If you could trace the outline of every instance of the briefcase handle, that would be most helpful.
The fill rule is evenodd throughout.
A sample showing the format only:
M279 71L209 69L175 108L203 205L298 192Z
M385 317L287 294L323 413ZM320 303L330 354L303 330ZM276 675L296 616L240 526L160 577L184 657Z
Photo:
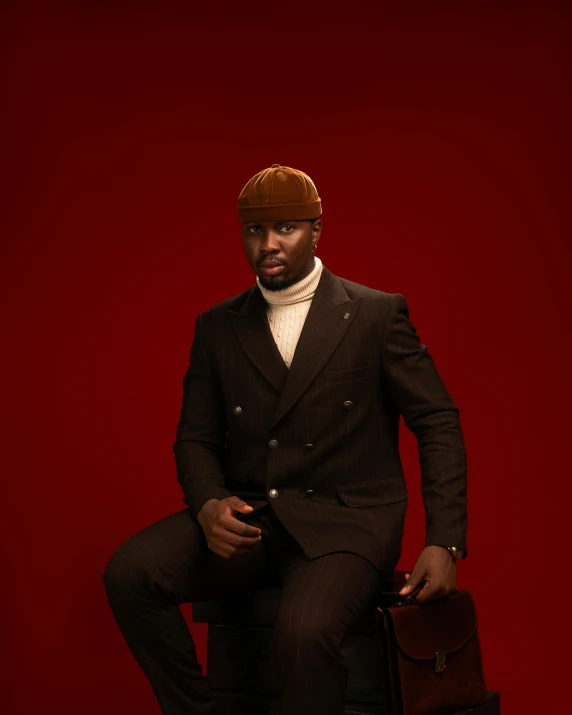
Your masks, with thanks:
M384 608L396 606L409 605L417 604L418 605L423 605L417 603L417 597L427 582L423 579L415 588L412 592L405 596L396 591L383 591L381 594L381 602L376 609L380 612Z

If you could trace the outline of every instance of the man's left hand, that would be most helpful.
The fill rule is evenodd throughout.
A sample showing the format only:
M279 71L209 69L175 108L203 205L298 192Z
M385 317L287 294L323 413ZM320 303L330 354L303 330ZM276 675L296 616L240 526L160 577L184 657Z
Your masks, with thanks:
M425 585L416 597L417 602L422 603L437 598L445 596L456 589L456 564L454 558L446 548L438 545L432 545L424 548L417 560L411 574L406 574L407 583L400 591L400 595L408 595L413 591L420 581L425 580Z

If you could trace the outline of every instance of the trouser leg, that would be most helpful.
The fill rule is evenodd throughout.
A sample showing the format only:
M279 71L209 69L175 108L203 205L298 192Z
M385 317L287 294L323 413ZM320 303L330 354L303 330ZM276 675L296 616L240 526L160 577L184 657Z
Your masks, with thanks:
M206 684L189 629L179 607L180 603L216 599L262 584L267 573L268 550L272 542L272 534L265 527L263 514L259 519L264 538L247 553L227 560L209 551L202 528L186 508L147 527L124 542L112 556L104 574L105 589L116 622L132 654L148 679L164 715L207 715L214 711L214 703ZM253 524L256 513L248 520Z
M367 610L374 607L374 598L381 585L380 574L370 562L357 555L343 552L330 554L313 560L308 559L300 550L294 550L292 557L283 561L282 581L283 587L281 604L273 635L273 653L278 671L280 687L280 715L343 715L348 672L342 658L341 648L350 625Z

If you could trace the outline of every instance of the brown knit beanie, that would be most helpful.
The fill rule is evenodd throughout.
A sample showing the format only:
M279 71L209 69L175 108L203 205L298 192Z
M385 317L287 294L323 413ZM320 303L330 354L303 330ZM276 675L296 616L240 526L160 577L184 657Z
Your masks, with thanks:
M271 168L264 169L251 178L242 191L238 199L238 206L239 218L241 222L252 221L268 221L284 219L296 220L318 218L321 213L321 202L314 184L310 177L303 172L289 167L273 164Z

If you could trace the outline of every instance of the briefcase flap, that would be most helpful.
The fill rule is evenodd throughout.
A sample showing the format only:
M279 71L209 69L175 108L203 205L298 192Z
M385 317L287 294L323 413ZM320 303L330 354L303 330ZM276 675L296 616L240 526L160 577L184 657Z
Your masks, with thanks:
M474 634L477 628L477 615L475 606L471 593L462 589L443 597L421 604L412 604L390 607L387 611L393 623L396 643L401 651L410 658L417 660L435 660L437 650L450 654L460 649Z

